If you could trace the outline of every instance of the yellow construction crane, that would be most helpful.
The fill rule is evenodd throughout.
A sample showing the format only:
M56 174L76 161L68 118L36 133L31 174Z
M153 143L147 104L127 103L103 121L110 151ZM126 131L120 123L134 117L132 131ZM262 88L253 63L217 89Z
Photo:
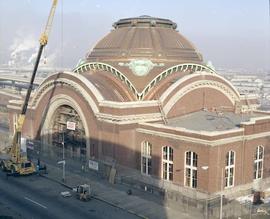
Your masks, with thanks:
M36 172L36 169L34 163L28 160L27 156L23 156L21 152L21 140L22 128L24 124L26 114L31 93L33 88L33 84L36 74L42 53L44 48L48 42L49 33L50 33L55 12L58 0L53 0L52 6L50 12L44 31L41 35L39 41L40 45L35 63L30 82L26 95L22 109L15 124L15 133L13 139L12 145L7 150L7 154L8 156L4 159L2 159L0 164L2 169L5 171L11 172L12 174L25 175L31 174Z

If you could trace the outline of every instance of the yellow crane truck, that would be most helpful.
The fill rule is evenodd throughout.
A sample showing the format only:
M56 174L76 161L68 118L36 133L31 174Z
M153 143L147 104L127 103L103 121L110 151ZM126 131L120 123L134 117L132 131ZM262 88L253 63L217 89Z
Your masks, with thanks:
M35 165L32 161L28 160L27 156L22 154L21 149L21 144L22 128L24 124L26 114L31 93L33 88L33 84L36 74L42 53L44 48L48 42L48 38L51 28L58 0L53 0L53 1L49 16L46 24L45 31L42 33L39 41L40 45L35 63L30 82L22 108L22 109L15 124L15 133L13 139L12 145L5 149L6 153L1 160L0 165L1 169L15 175L27 175L35 173L36 171Z

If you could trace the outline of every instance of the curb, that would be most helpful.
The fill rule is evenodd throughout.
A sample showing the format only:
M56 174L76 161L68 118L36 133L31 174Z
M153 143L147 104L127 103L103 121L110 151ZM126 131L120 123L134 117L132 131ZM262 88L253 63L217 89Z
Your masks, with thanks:
M114 203L104 199L98 196L92 196L92 198L103 202L112 206L120 209L134 215L143 219L149 219L149 218L143 215L137 213L132 210L127 209ZM40 176L52 181L58 183L63 186L71 190L74 188L60 181L45 175L41 174L40 175Z
M104 202L112 206L128 212L129 213L137 216L143 219L147 219L149 218L145 216L137 213L132 210L129 210L123 207L108 201L102 198L97 196L93 196L94 199Z
M71 190L74 188L58 180L52 178L48 176L41 174L40 175L40 176L52 181L58 183L67 188Z

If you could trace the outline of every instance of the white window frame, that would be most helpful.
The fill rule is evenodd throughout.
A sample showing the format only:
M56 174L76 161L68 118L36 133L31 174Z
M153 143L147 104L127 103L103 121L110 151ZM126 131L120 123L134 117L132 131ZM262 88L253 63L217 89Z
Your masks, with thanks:
M173 181L174 175L173 158L174 154L173 153L174 153L174 149L172 147L168 146L164 146L163 148L162 146L162 173L161 171L162 176L161 178L165 180L172 181ZM172 179L170 179L170 165L172 165ZM166 157L164 160L164 148L168 148L166 150ZM166 167L166 176L164 176L165 174L164 175L165 171L164 168L164 164L168 165ZM172 159L170 159L170 149L172 150Z
M197 188L198 184L198 154L196 152L190 151L186 151L185 154L184 167L185 165L184 174L184 185L191 188ZM190 165L187 164L187 153L191 152L189 153L191 153L190 161ZM191 170L190 171L190 180L188 184L187 180L187 169ZM193 180L194 174L196 171L196 186L193 185ZM195 157L196 154L197 158L197 166L195 166L193 165L193 161Z
M234 186L235 174L235 169L236 155L235 151L231 150L226 153L225 162L225 171L224 175L225 181L225 188L229 188ZM234 156L233 159L233 165L231 162L232 152ZM230 176L231 178L232 177L232 183L231 185L230 183ZM228 159L228 166L227 163L227 154L229 154ZM226 172L228 173L227 176L228 175L226 179ZM231 175L232 170L233 170L233 174Z
M261 145L257 146L256 149L254 162L254 166L256 166L254 170L254 174L253 176L254 180L262 179L263 177L263 168L264 152L264 147ZM261 175L259 178L259 163L261 163ZM259 158L260 152L260 147L262 150L262 156L263 157Z
M152 145L151 143L147 141L143 141L141 145L141 173L146 175L150 175L150 173L152 169ZM146 165L146 170L144 173L144 169L143 158L145 158L145 163L146 161L145 167ZM149 166L149 161L151 162L151 166ZM149 168L151 169L149 172Z

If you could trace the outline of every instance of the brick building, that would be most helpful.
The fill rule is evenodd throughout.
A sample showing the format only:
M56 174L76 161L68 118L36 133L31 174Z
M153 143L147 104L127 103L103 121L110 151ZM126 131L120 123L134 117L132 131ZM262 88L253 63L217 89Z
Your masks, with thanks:
M66 139L66 146L74 155L102 161L111 161L125 167L140 171L142 178L160 182L159 186L169 186L173 188L183 188L190 192L215 193L221 190L231 193L237 190L253 188L254 184L264 187L269 180L269 151L270 115L266 112L257 111L257 100L240 95L230 82L221 76L212 68L206 65L201 55L193 45L177 31L177 25L170 20L143 16L119 20L113 25L114 29L103 38L96 45L78 65L73 71L56 73L45 79L32 97L23 134L31 138L38 138L54 147L61 145L63 131ZM14 101L9 104L11 122L13 122L22 102ZM67 122L76 126L74 131L66 129Z

